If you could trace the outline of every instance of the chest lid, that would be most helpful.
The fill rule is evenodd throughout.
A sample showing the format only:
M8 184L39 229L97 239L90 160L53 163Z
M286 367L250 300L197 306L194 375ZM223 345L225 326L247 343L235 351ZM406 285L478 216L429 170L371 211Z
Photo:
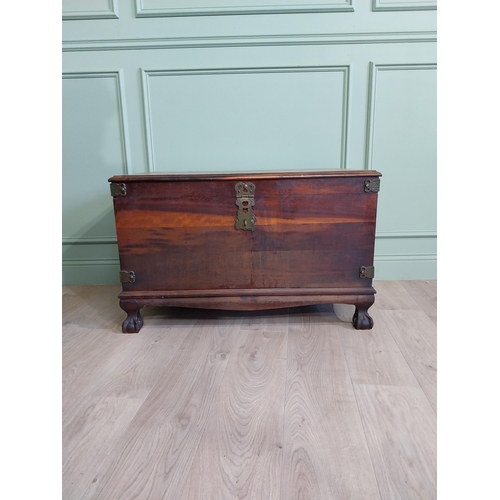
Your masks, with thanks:
M334 170L316 171L307 171L303 170L275 172L265 171L239 172L154 172L137 174L121 175L117 175L110 178L109 182L117 183L134 182L164 182L187 181L193 180L202 181L225 180L229 181L245 179L245 180L286 179L300 178L305 179L309 178L354 177L381 177L382 174L374 170L365 170L335 169Z

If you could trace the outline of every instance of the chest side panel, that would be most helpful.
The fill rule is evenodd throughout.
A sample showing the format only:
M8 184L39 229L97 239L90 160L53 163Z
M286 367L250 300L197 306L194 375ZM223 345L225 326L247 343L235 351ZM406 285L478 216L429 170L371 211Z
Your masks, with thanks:
M127 196L115 197L115 211L121 268L135 271L136 282L124 284L124 290L172 290L330 287L372 284L369 280L359 278L359 267L373 265L373 253L377 194L364 192L364 177L351 178L281 179L253 181L255 187L253 211L257 219L254 231L236 230L234 226L237 212L235 181L127 182Z

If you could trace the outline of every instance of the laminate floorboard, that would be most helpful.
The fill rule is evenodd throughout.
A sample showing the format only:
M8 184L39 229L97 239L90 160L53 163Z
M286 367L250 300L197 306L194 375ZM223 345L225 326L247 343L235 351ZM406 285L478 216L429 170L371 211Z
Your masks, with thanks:
M376 310L373 315L374 320L380 328L388 331L392 336L416 379L435 411L437 410L437 357L436 326L424 311L380 311Z
M155 385L125 432L117 448L114 459L96 483L91 484L83 498L109 500L113 498L124 500L131 499L164 499L177 498L184 487L196 451L214 406L216 393L219 389L230 355L234 353L238 338L239 318L217 318L211 319L207 317L197 330L186 336L171 362L167 364Z
M105 329L93 329L88 336L88 342L82 341L81 346L73 349L63 357L62 370L62 403L63 415L66 410L75 400L89 392L98 381L113 369L113 367L121 363L125 354L127 339L121 339L115 335L109 335L109 331Z
M125 314L118 305L119 286L64 286L62 297L62 399L63 500L341 500L434 499L436 494L436 282L378 282L373 283L378 293L370 311L375 323L373 330L359 331L338 319L329 305L251 312L232 312L174 308L144 308L144 326L138 335L120 333Z
M376 481L347 365L339 336L339 331L352 328L335 320L333 313L321 314L317 311L297 316L290 322L286 387L284 439L281 500L341 500L380 499Z
M384 310L419 310L420 308L418 304L412 296L407 292L403 286L402 281L380 281L374 280L373 285L377 292L375 296L375 301L377 305L377 309Z
M118 287L114 286L107 287L103 286L77 286L74 290L68 291L63 295L62 307L63 321L63 330L62 343L63 361L67 361L70 352L74 350L78 356L82 345L88 348L91 338L96 338L99 343L103 340L102 334L98 331L95 335L90 332L104 328L108 334L107 338L114 337L116 333L120 331L118 318L123 315L117 304Z
M272 312L258 313L243 319L234 355L230 356L225 374L216 397L214 410L209 419L189 474L181 500L265 499L278 500L280 496L283 438L283 412L285 392L286 358L288 322L288 310Z
M406 387L363 385L355 384L354 388L379 485L382 500L432 500L436 498L436 415L420 388Z
M355 330L349 327L341 330L339 335L342 342L351 377L353 383L386 385L419 386L416 378L386 324L375 320L375 327L370 330ZM378 309L374 307L371 315L377 317Z
M97 480L102 467L114 452L122 435L142 404L144 400L127 398L83 396L75 402L63 413L63 438L62 442L63 456L63 463L62 476L63 482L62 499L74 499L81 498L92 482Z
M421 281L401 281L400 283L418 304L421 309L425 312L435 324L437 321L437 281L423 280Z

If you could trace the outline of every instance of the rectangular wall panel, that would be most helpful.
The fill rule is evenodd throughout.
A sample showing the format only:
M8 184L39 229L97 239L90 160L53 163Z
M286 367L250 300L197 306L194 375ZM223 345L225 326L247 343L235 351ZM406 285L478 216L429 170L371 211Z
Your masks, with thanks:
M346 119L348 96L348 67L314 67L310 68L265 68L207 71L144 71L144 92L150 171L237 171L301 169L306 165L308 169L320 169L345 168Z
M379 197L377 254L385 259L412 256L411 248L420 248L422 252L413 254L413 260L431 261L435 273L436 247L436 214L437 206L436 163L437 159L436 144L436 64L382 65L371 64L371 89L367 135L367 167L383 171L384 193ZM403 232L407 238L394 238L391 242L391 234ZM421 278L428 278L426 270ZM407 244L410 237L411 247ZM426 252L422 251L424 243ZM384 235L390 237L383 240Z
M437 0L373 0L373 11L400 11L411 10L415 11L420 10L435 10L437 7Z
M215 2L208 2L201 0L136 0L138 17L158 17L181 16L261 14L279 13L338 12L353 11L352 0L335 0L325 1L297 0L219 0Z
M63 20L80 20L103 19L118 19L118 13L116 4L117 0L62 0L62 16Z
M64 265L68 267L81 266L83 261L92 262L104 260L108 263L110 257L116 259L117 255L114 247L105 249L106 255L102 255L102 245L109 247L115 240L114 220L107 179L116 173L127 172L127 144L119 72L86 72L63 74L62 97L63 115L62 120L63 168L62 172L63 192L62 207L63 253Z

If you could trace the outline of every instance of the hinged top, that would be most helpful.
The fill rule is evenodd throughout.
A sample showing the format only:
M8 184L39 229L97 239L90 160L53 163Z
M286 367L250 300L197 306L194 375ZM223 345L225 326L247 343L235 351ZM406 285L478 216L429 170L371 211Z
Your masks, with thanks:
M382 174L374 170L364 170L334 169L336 170L314 171L293 171L273 172L265 171L243 172L181 172L177 173L165 172L156 172L114 176L109 179L109 182L113 182L122 183L126 182L165 181L181 181L198 180L202 181L219 180L226 180L231 181L245 179L249 180L270 179L295 178L315 178L338 177L380 177Z

